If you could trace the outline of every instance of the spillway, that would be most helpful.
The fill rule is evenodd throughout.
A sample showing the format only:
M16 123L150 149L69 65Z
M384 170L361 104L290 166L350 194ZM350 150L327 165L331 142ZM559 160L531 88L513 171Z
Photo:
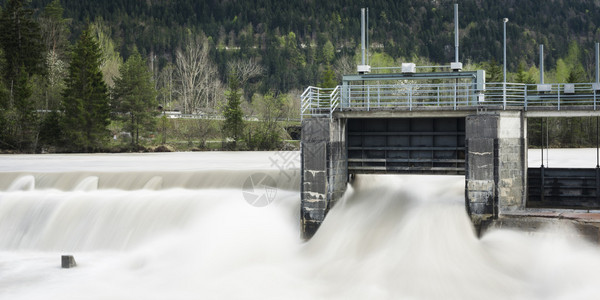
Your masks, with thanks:
M545 228L534 234L507 230L494 230L477 239L464 208L464 176L406 176L358 175L343 198L330 212L315 236L308 243L301 240L299 230L299 156L297 152L214 153L189 153L118 155L71 155L0 156L0 240L0 299L597 299L599 294L600 248L582 240L568 227ZM79 266L70 270L60 269L60 256L64 254L74 255ZM557 153L554 157L564 155L565 160L576 159L578 154ZM256 199L266 199L265 205L257 205Z

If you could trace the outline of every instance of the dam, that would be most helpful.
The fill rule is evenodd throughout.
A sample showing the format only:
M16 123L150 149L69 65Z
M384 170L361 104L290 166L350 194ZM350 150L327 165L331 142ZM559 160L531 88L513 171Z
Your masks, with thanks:
M456 174L465 176L465 206L476 228L502 215L525 211L529 208L573 208L591 210L600 209L600 179L598 168L582 169L577 168L551 169L544 166L527 167L527 124L529 118L599 116L597 97L600 90L599 83L555 84L485 83L485 71L416 72L414 64L405 64L403 73L361 74L344 76L342 84L332 89L308 87L302 96L302 226L305 238L310 238L318 228L329 210L343 194L347 184L356 174Z

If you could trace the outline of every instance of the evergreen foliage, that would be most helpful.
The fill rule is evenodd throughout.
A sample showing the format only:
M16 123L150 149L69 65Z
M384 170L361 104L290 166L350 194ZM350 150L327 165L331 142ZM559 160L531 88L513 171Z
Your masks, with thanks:
M23 66L27 75L45 73L44 62L43 47L39 24L33 18L33 10L25 5L28 1L22 0L8 0L0 16L0 43L5 59L5 64L3 70L4 77L8 83L14 84L20 74L21 69Z
M265 121L278 117L266 117L261 110L287 96L287 105L295 107L295 118L299 110L298 96L306 86L336 87L343 74L355 73L360 54L360 7L370 8L369 40L369 64L373 67L399 66L403 62L414 62L420 65L447 65L454 57L453 2L420 0L399 2L389 1L302 1L260 0L256 1L174 0L106 0L90 1L68 0L0 0L0 149L14 151L38 151L49 146L61 146L66 140L72 151L97 151L105 145L109 112L117 117L111 126L112 132L131 131L133 144L138 144L148 131L156 131L152 122L156 104L150 90L159 91L158 98L164 109L192 113L212 114L220 109L229 119L223 127L223 135L235 141L246 139L240 102L251 108L246 115L261 120L251 125L254 136L248 135L247 141L250 146L271 145L265 129L271 127ZM503 1L468 1L460 3L460 57L467 70L485 68L488 82L502 82L502 17L510 18L507 28L508 81L532 84L538 81L538 44L545 45L546 83L590 82L594 74L593 43L600 40L600 3L589 1ZM553 129L561 143L576 143L588 133L588 122L556 120ZM95 39L101 58L83 52L82 39L85 35ZM186 139L191 140L192 133L214 131L199 121L195 126L181 126ZM120 82L120 87L114 86L112 106L108 105L107 88L113 88L113 78ZM123 58L136 63L137 72L123 64ZM140 91L123 88L137 83L144 86ZM233 71L237 73L237 85L226 77ZM144 99L141 107L135 99ZM76 41L78 49L70 49ZM99 69L103 78L96 78ZM166 137L165 125L161 136Z
M32 92L30 82L30 77L35 74L43 74L45 71L39 24L32 18L33 11L26 5L27 1L17 0L8 0L0 15L0 45L4 59L2 71L5 85L8 91L7 99L3 101L1 109L4 120L4 126L0 130L4 132L3 136L7 137L5 143L10 144L12 148L22 151L35 151L37 138L35 106L31 97Z
M114 102L112 107L113 111L117 113L117 119L123 120L127 124L124 128L130 132L132 138L131 143L135 146L139 145L140 132L144 133L154 130L156 123L156 117L158 114L158 103L156 99L157 93L152 80L152 75L145 60L143 60L137 49L134 49L132 54L120 68L120 77L115 80L115 87L113 93Z
M101 150L109 135L107 128L110 122L110 110L108 92L100 71L101 55L98 44L89 29L82 32L74 48L65 89L63 96L62 109L64 113L62 120L62 128L70 148L75 151L91 152Z
M235 148L237 143L242 137L243 131L244 129L243 112L241 108L241 96L239 88L239 83L236 75L232 73L229 77L229 88L227 96L227 102L223 114L225 121L223 127L224 137L231 139L233 142L233 147Z

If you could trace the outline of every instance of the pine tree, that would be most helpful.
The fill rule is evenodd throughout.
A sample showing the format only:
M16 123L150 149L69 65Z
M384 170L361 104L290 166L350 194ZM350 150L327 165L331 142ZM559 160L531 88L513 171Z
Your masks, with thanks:
M116 79L114 93L114 108L118 114L118 119L124 120L127 124L126 129L131 133L132 139L132 145L139 146L139 141L140 131L149 131L155 127L158 103L155 97L157 93L152 80L152 75L150 71L147 67L146 61L140 55L135 47L132 54L120 68L120 77Z
M319 86L322 88L333 88L337 87L336 76L330 65L327 65L325 70L323 72L321 77L321 81Z
M0 16L0 43L6 60L6 64L3 71L4 77L12 87L19 76L21 67L24 67L28 75L44 73L44 48L41 37L39 24L34 21L32 16L33 11L24 5L27 1L21 0L8 0Z
M499 83L503 81L503 77L502 68L499 63L498 64L494 57L492 60L486 63L484 63L484 67L486 71L486 82L495 83Z
M239 89L239 83L236 76L232 74L229 77L229 90L227 95L227 103L224 111L224 115L225 121L223 126L223 130L225 134L225 137L233 139L233 144L235 148L237 142L241 139L244 127L243 117L243 113L240 104L241 95Z
M81 35L75 46L63 97L62 108L64 112L62 125L66 137L73 150L89 152L101 149L104 141L110 137L107 128L110 122L110 108L106 84L104 83L100 69L101 55L98 44L92 36L88 28Z
M26 1L20 0L9 0L0 15L0 44L4 60L2 72L8 92L8 101L1 101L2 106L0 108L4 125L0 128L1 136L9 136L11 140L4 140L19 150L35 150L36 144L36 122L35 107L31 98L31 88L30 77L35 74L43 74L45 71L43 51L44 49L41 40L39 25L33 20L32 15L33 11L24 5Z

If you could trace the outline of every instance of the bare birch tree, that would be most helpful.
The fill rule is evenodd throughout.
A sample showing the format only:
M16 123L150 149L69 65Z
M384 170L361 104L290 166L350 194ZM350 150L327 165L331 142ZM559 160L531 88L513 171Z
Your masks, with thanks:
M179 84L179 91L184 113L194 113L198 112L200 108L212 108L215 104L214 94L215 82L219 81L218 76L218 71L214 64L210 59L208 42L204 35L189 36L182 51L180 48L176 53L176 74Z
M227 68L230 74L236 74L238 80L242 87L251 79L257 77L261 75L265 72L265 68L257 62L255 58L251 58L247 60L239 60L231 61L227 63Z

